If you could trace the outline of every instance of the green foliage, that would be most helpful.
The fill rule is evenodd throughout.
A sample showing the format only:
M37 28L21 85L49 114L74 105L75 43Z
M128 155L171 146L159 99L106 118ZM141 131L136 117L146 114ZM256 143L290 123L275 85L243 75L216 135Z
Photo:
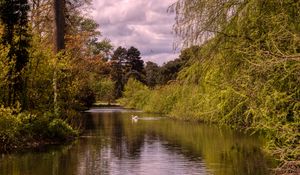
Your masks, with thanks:
M180 91L180 86L176 84L172 84L162 87L158 87L150 93L148 93L149 97L148 96L148 100L144 100L147 102L142 109L149 112L155 112L168 114L169 113L173 110L174 106L176 103L177 102Z
M181 70L185 62L180 59L177 59L170 61L166 63L162 66L161 66L159 70L159 74L157 78L159 82L160 85L164 85L167 84L172 81L176 80L178 72Z
M159 82L159 79L158 78L160 74L159 73L160 68L159 67L156 63L149 61L147 62L146 63L145 69L146 77L146 84L148 87L152 87L152 88L156 86Z
M10 63L7 59L8 49L2 45L0 45L0 51L1 49L0 56L0 70L3 70L1 71L0 72L0 88L1 92L5 92L6 87L8 83L7 80L7 75L10 69ZM4 93L0 93L0 104L3 104L5 101L5 95Z
M172 82L176 80L180 71L187 67L187 66L191 60L197 58L197 54L199 53L200 47L196 46L193 46L193 47L182 50L181 53L177 59L169 61L161 66L159 66L155 63L151 62L146 62L145 73L146 73L145 82L148 86L152 88L159 85L165 85Z
M140 51L136 48L132 46L127 50L126 64L127 63L130 69L130 71L135 71L141 74L144 68L144 61L142 60L140 55L141 55ZM139 81L143 80L141 78L143 77L138 77L139 79Z
M98 89L94 86L96 82L110 86L109 82L103 79L108 78L109 67L107 61L109 53L113 48L108 39L98 42L97 38L100 34L97 23L85 16L82 7L89 4L90 0L78 1L65 1L66 15L69 22L66 26L66 31L67 35L61 37L66 40L66 48L58 54L53 53L52 43L53 41L53 16L49 16L49 12L53 10L51 3L44 1L40 1L37 3L30 3L26 0L19 1L11 0L0 0L0 92L0 106L4 105L1 109L1 125L0 127L1 137L8 142L1 141L0 148L0 152L14 148L17 142L21 147L33 140L37 143L50 140L55 140L56 135L60 140L68 139L68 132L73 138L74 134L67 124L55 119L64 119L78 129L80 122L74 122L75 118L78 119L78 114L74 110L83 110L92 105L95 101L95 97L105 88ZM20 103L22 110L17 110L13 109L14 105ZM6 123L8 127L14 124L17 127L6 128ZM105 98L110 98L105 96L105 92L101 92ZM30 19L27 15L30 10ZM30 4L32 9L28 8ZM105 83L101 83L102 79Z
M119 98L122 96L122 92L124 89L124 87L129 78L134 78L140 81L140 82L144 82L145 77L144 76L144 63L140 56L140 52L137 48L133 47L133 46L128 49L124 48L120 46L114 52L111 59L111 63L110 65L111 69L110 74L112 79L115 83L115 91L114 96L115 94L115 99Z
M13 63L9 68L8 74L6 74L7 82L7 87L1 92L6 95L5 102L6 105L15 105L17 101L21 103L23 108L27 108L26 89L27 89L25 79L22 75L27 64L29 60L29 54L28 49L30 46L30 40L31 38L28 31L28 17L29 5L27 0L20 1L6 0L5 1L1 0L0 3L0 22L3 26L3 34L1 31L1 43L9 49L6 58L9 63Z
M111 79L107 78L105 78L97 81L95 80L92 87L94 92L96 92L96 101L105 101L109 102L113 101L114 97L114 83Z
M75 136L79 134L69 125L64 121L61 119L54 119L54 120L50 122L48 128L50 136L50 137L55 138L61 139L63 140L75 137Z
M17 138L19 135L20 134L18 129L21 123L17 116L12 113L15 113L16 111L10 108L5 108L2 106L0 106L0 150L1 152L5 151L9 151L11 148L16 146L18 142Z
M299 38L300 24L299 1L262 1L256 0L235 2L237 1L179 1L174 5L178 18L176 29L177 34L184 39L186 45L204 43L192 54L185 50L184 54L191 58L189 65L179 72L176 82L150 91L147 102L141 109L152 109L148 111L164 112L178 119L214 122L229 125L234 128L249 130L253 132L262 132L268 140L266 147L269 152L275 155L282 161L299 161L300 155L300 138L299 134L300 122L299 115L300 107L300 42Z
M146 103L148 99L148 95L150 92L150 90L144 85L138 81L132 78L130 78L127 83L124 89L125 89L123 93L123 98L119 99L118 102L123 105L132 108L142 108Z
M47 129L50 122L55 118L54 114L53 114L49 112L45 112L47 113L39 114L40 115L34 114L35 115L31 114L21 113L19 114L19 118L22 124L19 128L20 132L23 135L24 139L44 139L49 137L49 130Z
M81 103L83 104L83 106L87 107L91 107L93 104L94 103L96 102L96 98L94 92L91 88L87 86L83 86L82 88L81 86L80 93L77 94L75 98L77 100Z
M30 145L33 140L37 140L39 143L40 139L44 141L49 139L54 141L61 140L66 140L71 139L78 135L78 132L71 127L68 123L61 119L59 119L51 113L47 112L43 114L31 114L24 112L20 112L20 106L17 106L17 108L6 108L2 106L0 108L0 152L7 152L17 148L21 148L29 144Z

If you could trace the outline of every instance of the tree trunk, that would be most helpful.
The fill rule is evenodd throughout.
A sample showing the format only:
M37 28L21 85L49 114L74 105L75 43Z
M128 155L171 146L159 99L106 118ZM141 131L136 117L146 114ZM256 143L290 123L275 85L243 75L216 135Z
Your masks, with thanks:
M57 59L59 59L59 54L65 47L64 33L65 28L65 24L64 5L64 0L53 0L54 21L54 52L57 56ZM55 64L53 78L53 87L54 97L53 101L54 105L54 110L55 114L58 114L59 110L59 108L57 100L58 96L57 77L57 63L56 65L57 60L56 59Z
M54 0L54 5L53 3L54 11L54 50L56 54L58 53L65 48L65 42L64 38L65 28L65 23L64 6L64 0Z

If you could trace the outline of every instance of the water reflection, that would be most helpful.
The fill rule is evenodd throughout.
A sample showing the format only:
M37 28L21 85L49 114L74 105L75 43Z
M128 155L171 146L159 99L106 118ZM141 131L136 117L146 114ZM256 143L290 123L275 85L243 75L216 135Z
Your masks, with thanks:
M94 174L118 174L122 175L131 174L150 175L184 174L203 175L207 174L224 175L253 175L268 174L268 163L261 151L259 143L255 137L247 137L244 135L228 129L221 129L213 125L207 125L186 123L175 121L171 121L165 118L152 118L159 117L152 114L138 113L143 118L133 123L130 116L137 113L134 111L125 111L121 109L114 108L113 110L107 109L95 109L86 114L86 131L82 137L76 142L70 145L57 147L50 147L45 150L32 152L21 154L7 155L0 158L0 174L32 175L39 174L71 174L85 175Z

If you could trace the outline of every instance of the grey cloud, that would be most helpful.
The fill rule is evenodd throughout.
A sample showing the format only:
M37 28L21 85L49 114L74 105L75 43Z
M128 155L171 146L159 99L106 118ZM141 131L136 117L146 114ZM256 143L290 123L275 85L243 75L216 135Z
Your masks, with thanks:
M177 0L114 0L106 1L94 0L93 4L94 8L93 17L100 25L100 29L104 38L109 38L116 47L120 45L124 47L128 47L132 46L136 47L141 51L143 59L155 61L160 64L168 60L176 58L179 55L172 50L173 42L172 27L174 23L174 15L167 12L167 8Z
M113 36L120 37L124 36L128 36L133 35L131 34L135 31L134 30L125 25L119 24L110 24L112 25L107 25L103 28L103 32L106 33L108 33Z

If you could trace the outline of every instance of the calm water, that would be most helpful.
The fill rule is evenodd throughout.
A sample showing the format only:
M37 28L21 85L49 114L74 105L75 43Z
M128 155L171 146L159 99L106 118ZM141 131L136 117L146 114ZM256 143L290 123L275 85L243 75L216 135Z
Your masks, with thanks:
M98 174L103 175L107 174L126 175L184 175L188 174L195 175L263 175L268 174L269 161L265 157L261 150L261 145L257 138L246 136L228 129L221 129L213 125L194 124L170 120L160 116L133 111L115 108L105 109L91 109L85 116L86 122L86 131L82 137L73 144L62 146L50 147L43 150L27 152L27 153L7 155L0 157L0 174L7 175L90 175ZM135 123L130 119L132 114L138 115L143 118Z

